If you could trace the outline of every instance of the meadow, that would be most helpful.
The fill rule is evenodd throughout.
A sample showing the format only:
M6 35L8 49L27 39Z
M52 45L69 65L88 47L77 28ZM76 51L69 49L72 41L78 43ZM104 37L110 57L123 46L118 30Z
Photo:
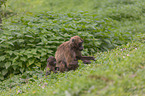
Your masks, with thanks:
M145 28L144 30L145 22L145 0L68 0L23 0L10 0L6 2L6 6L2 6L2 10L6 15L3 16L2 30L0 30L0 90L1 88L0 95L3 96L13 96L17 95L28 96L44 96L48 95L53 96L114 96L143 96L145 93L145 88L144 83L145 77L143 74L145 73L144 69L145 59ZM66 41L71 37L76 35L79 35L84 41L84 49L82 52L83 55L91 56L95 56L96 61L92 61L92 63L88 65L83 64L80 60L78 70L55 74L54 73L50 74L46 79L45 76L45 68L47 63L46 61L49 56L53 56L58 46L62 43Z

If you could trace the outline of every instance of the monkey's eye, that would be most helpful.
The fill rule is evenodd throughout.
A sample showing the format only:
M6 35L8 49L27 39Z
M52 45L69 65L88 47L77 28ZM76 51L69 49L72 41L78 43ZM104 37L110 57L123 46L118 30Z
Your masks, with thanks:
M72 39L72 42L76 41L74 40L76 39Z

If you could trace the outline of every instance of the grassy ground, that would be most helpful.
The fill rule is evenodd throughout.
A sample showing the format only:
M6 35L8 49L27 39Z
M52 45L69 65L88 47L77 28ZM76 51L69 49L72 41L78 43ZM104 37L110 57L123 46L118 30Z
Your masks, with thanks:
M86 33L90 31L95 34L93 27L90 25L93 25L95 20L107 20L106 17L114 21L105 22L101 22L99 27L95 27L101 33L96 36L101 36L102 40L107 36L112 39L111 44L117 47L114 49L103 52L92 51L92 52L96 59L96 61L94 61L89 65L84 65L80 60L79 63L80 67L76 71L72 71L64 73L52 74L45 78L44 71L40 70L31 71L27 71L21 75L12 76L12 77L0 83L0 96L13 96L17 95L28 96L48 96L46 95L55 96L118 96L143 96L145 93L145 84L144 82L145 78L144 74L145 74L144 68L145 60L145 34L144 30L145 20L145 6L144 8L145 0L78 0L62 0L64 1L58 0L40 0L9 0L7 3L7 8L2 9L10 12L12 17L3 18L4 22L3 23L5 30L12 33L16 31L21 32L40 31L33 26L38 27L40 26L45 29L45 27L50 26L59 33L63 30L60 28L66 28L69 26L74 27L73 31L79 32L84 31L85 35L81 34L82 36L89 35ZM103 28L106 32L106 30L112 30L107 32L109 33L101 32ZM48 14L50 13L44 14L48 11L53 11L51 15ZM55 18L54 20L49 20L48 17L51 18L51 16ZM75 18L80 18L81 20L77 22ZM41 31L43 32L47 34L48 33L44 30ZM59 36L56 32L55 37ZM109 29L105 29L103 26L107 27ZM68 29L68 33L72 30ZM70 17L73 18L70 21ZM48 24L46 22L48 18ZM91 39L92 33L89 39ZM67 32L65 29L64 33ZM70 22L69 24L65 22ZM88 39L87 43L90 41ZM84 22L88 21L89 23ZM82 11L82 15L80 15ZM84 53L88 51L84 51Z

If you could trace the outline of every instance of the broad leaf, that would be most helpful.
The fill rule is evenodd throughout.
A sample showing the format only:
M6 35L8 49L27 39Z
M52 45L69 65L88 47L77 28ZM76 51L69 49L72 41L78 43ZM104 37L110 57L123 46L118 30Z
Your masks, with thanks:
M35 60L33 59L32 59L28 60L28 62L27 67L33 64Z
M20 68L21 73L23 73L24 72L24 68Z
M8 70L7 69L3 69L2 72L2 74L3 76L7 74L8 72Z
M13 68L15 70L19 67L16 65L14 65Z
M41 63L39 62L35 63L36 66L41 67Z
M0 59L0 61L4 61L5 60L5 56L1 56Z
M1 73L0 75L0 80L4 80L4 75L3 77Z
M9 62L5 63L6 70L7 69L10 67L11 63L12 62Z
M27 58L23 56L23 57L20 58L20 60L25 61L27 60Z

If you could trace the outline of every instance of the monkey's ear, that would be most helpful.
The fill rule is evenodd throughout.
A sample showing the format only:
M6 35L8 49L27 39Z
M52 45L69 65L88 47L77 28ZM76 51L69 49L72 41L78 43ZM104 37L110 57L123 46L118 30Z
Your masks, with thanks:
M74 40L76 39L72 39L72 42L76 41Z

